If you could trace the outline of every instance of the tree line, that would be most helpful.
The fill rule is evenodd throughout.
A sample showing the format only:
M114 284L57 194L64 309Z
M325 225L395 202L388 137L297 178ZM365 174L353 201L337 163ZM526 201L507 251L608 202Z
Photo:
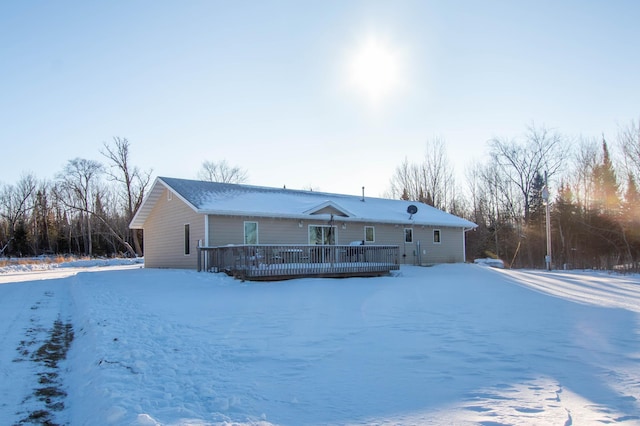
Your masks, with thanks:
M571 139L553 130L531 125L520 138L496 138L488 142L488 160L471 164L467 169L465 183L457 183L443 138L435 138L427 142L424 156L416 161L404 160L396 169L390 180L387 197L419 201L475 222L478 229L467 233L467 258L498 257L513 267L541 268L545 266L546 244L546 210L548 201L550 214L551 254L555 268L640 268L640 193L637 185L640 178L640 122L633 121L622 128L613 142L604 137ZM151 183L152 170L141 170L131 163L129 140L116 136L100 150L104 162L78 158L70 159L53 180L40 180L32 173L23 174L15 184L0 184L0 256L30 256L44 254L77 254L108 256L117 255L142 256L142 234L140 230L130 230L128 226ZM223 161L205 161L196 176L203 180L236 183L244 183L249 179L246 170Z
M139 231L129 230L128 225L140 204L150 183L151 171L143 171L131 164L129 140L117 137L110 143L104 143L100 152L106 163L80 158L70 159L53 180L40 180L32 173L24 173L15 184L1 184L0 189L0 256L29 256L47 254L121 255L142 256L142 236Z
M549 194L551 257L555 268L640 269L640 195L637 184L640 177L640 122L633 121L621 129L613 144L603 138L581 138L574 140L546 128L530 126L522 137L513 139L496 138L488 142L488 160L472 164L466 171L466 187L456 184L452 168L447 157L445 141L436 138L428 142L424 158L413 163L406 160L396 168L390 184L389 197L418 200L475 222L479 228L467 234L467 258L488 257L500 258L513 267L543 268L547 252L546 217L547 201L544 195ZM617 156L611 155L612 147L617 151Z
M152 170L142 170L133 164L131 158L131 144L126 138L114 137L110 143L104 143L100 151L103 161L75 158L68 161L52 180L40 180L32 173L24 173L15 184L0 184L0 256L29 256L63 254L98 256L143 256L143 236L141 230L131 230L128 226L142 202L151 182ZM197 174L198 179L232 183L244 183L248 178L248 173L239 167L230 165L224 160L217 162L205 161Z

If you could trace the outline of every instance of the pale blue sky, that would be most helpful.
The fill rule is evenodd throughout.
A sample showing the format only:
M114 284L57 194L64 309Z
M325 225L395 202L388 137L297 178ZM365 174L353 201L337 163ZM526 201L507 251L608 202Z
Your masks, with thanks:
M0 183L14 183L23 172L31 171L41 178L51 178L73 157L103 160L99 153L102 143L118 136L130 139L134 164L154 170L154 175L194 178L203 160L225 160L248 170L251 184L295 188L310 187L332 192L359 194L363 185L371 196L382 195L396 166L405 158L422 158L427 140L440 136L447 142L449 156L459 176L472 160L481 160L487 151L487 141L494 137L519 137L533 121L566 134L614 138L619 127L640 116L640 1L127 1L93 2L75 1L7 1L0 2ZM348 83L348 63L366 36L383 40L402 64L402 86L374 107Z

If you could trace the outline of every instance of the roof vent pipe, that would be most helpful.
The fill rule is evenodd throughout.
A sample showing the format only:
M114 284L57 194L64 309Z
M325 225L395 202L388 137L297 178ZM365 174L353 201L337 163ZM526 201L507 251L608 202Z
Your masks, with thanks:
M362 190L362 197L361 201L364 202L365 200L365 188L363 185Z

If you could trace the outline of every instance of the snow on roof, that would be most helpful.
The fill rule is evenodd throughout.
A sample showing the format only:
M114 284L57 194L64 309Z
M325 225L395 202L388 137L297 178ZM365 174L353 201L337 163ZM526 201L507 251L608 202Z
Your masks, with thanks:
M282 217L307 219L311 216L323 217L329 214L313 214L324 207L329 206L346 213L347 217L340 217L340 220L348 220L385 223L409 224L451 227L476 228L474 223L420 202L368 197L357 196L310 191L200 181L163 177L159 177L131 223L131 228L141 228L157 199L165 187L169 189L199 213L206 214L238 215L264 217ZM408 205L415 205L419 210L411 216L407 211Z

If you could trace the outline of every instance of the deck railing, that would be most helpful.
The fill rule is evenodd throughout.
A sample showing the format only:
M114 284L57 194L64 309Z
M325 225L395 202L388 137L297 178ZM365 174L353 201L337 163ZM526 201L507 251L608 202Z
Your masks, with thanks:
M344 276L361 276L382 275L398 269L398 246L378 245L231 245L216 247L198 247L198 271L223 272L244 280L271 280L313 276L335 277Z

